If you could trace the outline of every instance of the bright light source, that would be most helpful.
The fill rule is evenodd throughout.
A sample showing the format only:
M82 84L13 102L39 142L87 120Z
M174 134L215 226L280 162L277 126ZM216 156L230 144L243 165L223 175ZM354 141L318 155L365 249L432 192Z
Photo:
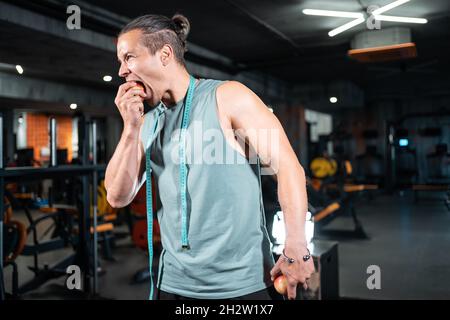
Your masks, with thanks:
M359 12L336 11L328 10L308 9L304 9L302 12L307 15L327 16L336 17L351 18L355 18L355 19L339 27L332 30L328 33L330 37L332 37L359 24L363 23L365 21L364 14Z
M282 211L278 211L275 215L274 218L271 233L272 231L272 235L275 239L274 247L276 248L275 253L280 254L284 246L285 240L286 238L285 225ZM314 235L314 223L312 220L312 216L310 212L307 212L306 216L305 229L305 235L307 243L310 243Z
M327 34L331 37L332 37L349 29L364 22L365 21L364 17L363 17L356 19L345 24L339 27L332 30Z
M359 12L335 11L331 10L309 9L305 9L301 11L307 15L326 16L346 18L353 18L355 19L339 27L332 30L327 34L332 37L338 34L362 23L365 21L365 17L363 13ZM378 8L371 12L369 12L370 16L374 16L376 20L383 21L424 24L428 22L427 19L421 18L407 17L391 16L387 16L381 15L384 13L392 9L410 1L411 0L398 0L382 7Z
M24 71L21 65L16 65L16 69L19 74L23 74Z
M310 212L307 212L307 219L305 222L305 236L307 243L311 243L312 240L314 236L314 221L312 221ZM308 213L309 215L309 220L308 217Z
M105 75L103 78L104 81L106 82L110 82L112 79L112 77L108 75Z
M329 99L331 103L335 103L339 100L335 97L330 97L330 99Z
M403 139L399 139L399 145L400 147L404 147L408 146L409 142L408 139L402 138Z
M385 12L390 10L405 3L411 1L409 0L398 0L377 9L372 12L373 15L380 15Z
M71 104L70 105L70 109L74 110L77 109L77 104L73 103Z
M272 235L275 239L275 243L279 245L283 245L286 237L285 230L284 220L282 211L278 211L275 215L274 218L271 233L272 231Z
M307 15L328 16L334 17L355 18L360 18L365 16L361 13L356 12L336 11L326 10L308 9L304 9L302 12Z
M376 15L374 16L376 20L384 21L397 22L410 23L425 24L428 22L427 19L421 18L406 17L394 16Z

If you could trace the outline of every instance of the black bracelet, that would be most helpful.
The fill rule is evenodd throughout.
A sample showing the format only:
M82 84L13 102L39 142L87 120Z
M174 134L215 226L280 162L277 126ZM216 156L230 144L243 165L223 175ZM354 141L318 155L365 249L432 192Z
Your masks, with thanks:
M284 249L283 248L282 254L285 259L291 264L295 262L295 259L288 257L285 255ZM308 261L311 257L311 255L309 250L306 246L306 248L308 252L308 254L303 256L302 258L304 262Z

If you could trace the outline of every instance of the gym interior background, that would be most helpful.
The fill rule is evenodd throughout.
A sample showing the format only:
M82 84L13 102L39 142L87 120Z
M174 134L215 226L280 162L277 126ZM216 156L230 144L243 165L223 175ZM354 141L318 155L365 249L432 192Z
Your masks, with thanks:
M14 0L0 2L0 76L1 148L0 191L3 231L0 270L1 297L8 299L74 299L100 297L111 299L147 299L149 286L144 189L127 208L113 209L108 205L103 184L104 171L121 135L122 120L113 101L121 81L119 77L115 43L118 31L133 18L148 13L171 15L179 11L192 21L186 57L189 71L197 77L240 81L256 92L281 122L308 177L309 210L307 227L317 271L308 290L299 293L299 299L450 299L450 190L450 3L446 0L341 0L251 0L131 2L115 1ZM271 177L263 176L264 206L275 258L281 251L284 233L282 216L276 196L276 184ZM81 291L67 288L67 265L80 265L82 273ZM68 8L69 4L80 7L80 26ZM157 231L154 241L158 249L159 240Z

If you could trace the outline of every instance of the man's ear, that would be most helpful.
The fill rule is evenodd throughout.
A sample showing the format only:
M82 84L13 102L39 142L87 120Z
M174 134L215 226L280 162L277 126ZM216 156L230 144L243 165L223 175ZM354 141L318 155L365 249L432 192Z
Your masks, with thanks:
M173 59L174 53L173 55L173 50L171 46L167 44L166 44L161 48L160 52L160 56L161 62L163 65L163 66L167 66Z

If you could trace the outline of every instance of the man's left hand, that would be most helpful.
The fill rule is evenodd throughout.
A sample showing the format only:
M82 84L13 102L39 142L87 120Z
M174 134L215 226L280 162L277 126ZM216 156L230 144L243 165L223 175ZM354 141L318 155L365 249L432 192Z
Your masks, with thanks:
M302 245L298 246L286 246L284 251L286 256L295 260L293 263L289 263L285 257L281 255L270 273L272 282L278 275L282 274L285 275L288 284L287 287L287 291L288 299L292 300L296 298L297 284L302 285L304 289L308 289L307 281L315 271L314 263L312 255L307 261L303 261L303 257L309 254L306 246Z

